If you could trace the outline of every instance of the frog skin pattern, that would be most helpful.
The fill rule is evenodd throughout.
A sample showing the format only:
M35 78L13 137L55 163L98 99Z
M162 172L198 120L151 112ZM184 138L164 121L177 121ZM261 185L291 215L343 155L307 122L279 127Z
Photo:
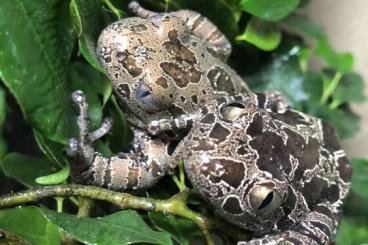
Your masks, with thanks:
M111 126L111 119L107 118L101 128L92 133L88 133L88 120L86 112L88 108L83 94L79 91L72 96L75 103L79 105L81 113L79 122L80 132L79 139L70 139L69 155L75 155L77 163L73 168L74 175L77 181L118 190L144 188L152 186L162 176L171 172L177 166L167 164L173 151L185 132L176 132L170 135L164 133L157 137L150 136L146 130L148 123L154 120L169 119L198 110L200 106L217 97L248 91L247 87L240 77L225 62L231 51L231 45L224 35L207 19L194 11L184 10L168 13L156 13L144 9L136 2L132 2L129 7L138 17L125 18L110 25L104 29L99 38L97 48L97 52L101 64L111 79L116 96L134 133L132 151L108 158L94 151L91 144L108 132Z
M226 220L240 227L254 232L257 237L250 241L242 241L237 245L264 244L332 244L341 212L341 207L349 189L352 170L349 162L331 126L319 119L291 109L282 100L262 94L247 93L234 96L228 96L212 101L193 114L184 115L173 120L165 120L153 121L149 126L149 131L154 135L163 130L176 130L190 125L191 129L188 134L179 144L171 159L173 162L183 159L186 173L193 186L210 205Z

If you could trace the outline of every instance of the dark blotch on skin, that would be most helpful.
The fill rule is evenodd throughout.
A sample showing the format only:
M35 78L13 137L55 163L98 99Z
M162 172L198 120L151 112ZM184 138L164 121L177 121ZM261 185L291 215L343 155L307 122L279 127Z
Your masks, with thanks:
M197 95L192 95L191 98L192 102L196 104L198 104L198 99Z
M332 184L331 187L330 185L326 191L323 196L327 197L327 199L330 203L334 203L339 200L340 196L340 189L338 185L336 184Z
M226 159L213 159L205 166L209 167L205 170L201 169L201 174L205 175L203 176L208 176L210 181L213 183L220 183L218 182L223 181L225 182L229 185L235 188L236 188L240 185L244 178L245 174L245 168L242 162L237 162L232 160ZM219 172L223 172L220 176ZM218 169L219 166L221 166L221 169Z
M339 164L337 169L339 172L341 179L345 182L349 182L351 180L352 172L352 166L351 166L349 161L346 157L342 157L338 159L338 164Z
M201 119L200 123L209 124L213 124L215 121L215 117L213 113L209 113L211 114L208 114L204 117Z
M137 66L136 61L129 53L125 52L126 53L121 52L122 58L123 59L118 58L118 60L132 77L138 77L142 72L142 68Z
M232 214L239 214L243 213L239 199L235 197L230 197L226 199L222 206L224 210Z
M131 97L129 96L131 95L129 86L126 84L119 84L117 88L117 93L123 97L127 98Z
M165 89L169 88L168 87L168 81L163 77L159 77L155 82L155 83Z
M284 122L292 126L295 126L299 124L305 124L309 125L305 122L305 119L298 113L293 111L289 111L289 110L284 113L270 113L270 114L273 118Z
M128 180L127 187L130 188L137 186L138 182L139 170L137 168L131 167L133 168L129 168L128 176Z
M313 206L318 200L322 195L322 194L327 187L328 183L323 179L318 177L313 177L311 181L309 182L305 182L302 190L302 194L307 202L309 208L313 207Z
M166 42L163 43L163 47L167 50L169 54L173 55L178 62L185 62L189 64L189 65L193 65L197 63L194 53L190 51L187 47L183 46L178 38L178 34L177 30L173 30L169 31L168 36L170 41Z
M227 137L231 134L231 131L223 126L221 123L216 123L209 134L209 137L217 139L219 143L225 141Z
M171 116L172 115L174 117L180 116L181 115L185 113L183 109L179 107L174 104L172 106L168 108L168 110Z
M262 116L258 113L254 114L252 122L249 125L246 132L249 135L254 137L254 136L262 134L263 130L264 123L263 120Z
M310 221L311 225L313 225L313 226L318 228L325 234L330 238L332 237L332 233L328 225L325 224L321 222L315 221Z
M322 124L323 133L325 146L330 152L334 152L340 150L341 148L341 147L337 138L335 132L334 128L326 122L323 121Z
M129 29L134 32L143 32L148 30L148 27L147 26L142 24L137 24L139 25L130 26Z
M190 83L197 83L200 81L201 73L193 67L182 67L175 63L166 62L162 62L161 64L160 62L160 66L164 72L172 78L177 86L181 88L187 87L186 86Z
M216 66L210 70L207 75L207 77L209 80L213 88L218 91L225 91L231 94L235 94L235 89L231 78L230 75L228 75L226 71L221 68L217 66Z

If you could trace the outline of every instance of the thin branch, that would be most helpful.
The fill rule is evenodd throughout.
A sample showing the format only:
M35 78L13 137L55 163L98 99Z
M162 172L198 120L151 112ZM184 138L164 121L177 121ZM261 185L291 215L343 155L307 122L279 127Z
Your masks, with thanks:
M46 197L65 197L76 196L105 201L113 204L123 209L129 208L150 211L157 211L177 215L192 220L202 231L209 245L213 245L214 243L209 230L211 223L207 217L193 211L186 206L187 199L189 195L189 189L184 190L170 198L165 200L154 199L152 198L137 197L130 194L108 190L100 187L80 185L71 184L69 185L59 185L40 187L16 193L4 195L0 197L0 208L9 207L31 202L35 202Z

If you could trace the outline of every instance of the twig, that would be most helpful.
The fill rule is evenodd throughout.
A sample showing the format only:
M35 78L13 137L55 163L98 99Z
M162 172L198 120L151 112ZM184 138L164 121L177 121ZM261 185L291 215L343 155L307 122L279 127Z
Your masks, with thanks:
M59 185L40 187L16 193L4 195L5 196L0 197L0 208L19 205L30 202L34 202L40 199L48 197L65 197L76 196L105 201L109 202L123 209L131 208L134 209L140 209L148 211L157 211L177 215L192 220L202 231L209 245L213 245L214 243L209 230L211 223L206 217L189 209L186 204L189 193L189 189L185 189L167 200L162 200L150 198L138 197L125 193L117 192L98 187L81 185L69 184L71 185Z

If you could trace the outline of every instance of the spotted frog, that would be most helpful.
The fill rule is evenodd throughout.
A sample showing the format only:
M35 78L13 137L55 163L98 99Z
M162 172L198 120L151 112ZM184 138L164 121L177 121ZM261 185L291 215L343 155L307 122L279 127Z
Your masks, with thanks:
M226 95L249 91L245 83L226 63L227 59L231 52L231 46L227 38L206 18L194 11L184 10L168 13L157 13L146 10L136 2L131 2L130 9L138 16L124 19L111 24L103 30L98 40L97 53L101 64L111 79L115 94L134 133L134 138L131 151L109 158L103 156L92 149L92 142L107 134L112 124L112 120L108 118L104 120L101 127L94 132L88 132L87 107L83 93L79 91L73 94L73 99L80 107L81 115L79 120L80 134L79 139L71 139L69 153L76 156L78 163L72 168L78 181L119 190L142 188L147 188L153 185L161 177L169 173L176 167L176 163L172 165L167 164L177 144L187 132L187 130L179 132L163 132L159 135L154 137L147 132L147 126L152 120L172 119L184 114L190 113L198 110L200 106L216 98Z
M341 148L333 128L327 123L317 118L291 109L279 95L273 93L261 94L246 93L233 96L226 96L210 102L195 113L184 115L172 120L165 119L151 122L148 130L154 135L163 130L176 130L190 126L191 129L188 134L178 145L170 160L174 162L183 159L186 173L193 186L210 205L223 217L231 223L254 232L255 238L250 241L239 242L238 245L253 244L331 244L335 235L341 213L341 207L349 189L352 170L345 153Z

